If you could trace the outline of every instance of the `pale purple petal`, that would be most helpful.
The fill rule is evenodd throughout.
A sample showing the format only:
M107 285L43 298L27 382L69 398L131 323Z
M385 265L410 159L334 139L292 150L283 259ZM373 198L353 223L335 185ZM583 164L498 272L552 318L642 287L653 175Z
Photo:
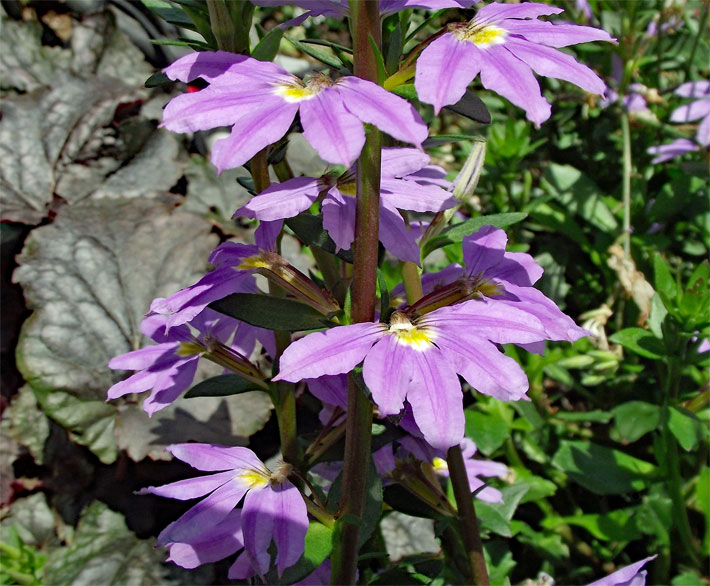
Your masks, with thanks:
M564 11L563 9L544 4L529 2L525 2L518 4L508 4L499 2L495 2L482 7L477 13L475 19L477 23L491 22L509 18L536 18L540 16L558 14Z
M363 377L367 386L371 390L373 400L378 407L382 416L396 415L402 410L414 367L412 353L416 351L398 342L396 335L388 334L377 342L368 353L363 364Z
M503 259L508 238L504 230L490 226L484 226L475 233L463 239L462 248L464 261L468 274L476 276L485 272L485 276L497 276L497 266Z
M215 444L197 443L186 443L184 444L174 444L167 447L168 451L176 458L201 471L219 471L244 469L253 470L263 469L264 465L258 457L250 449L243 447L229 447Z
M497 266L489 268L488 275L516 285L529 287L536 283L542 275L544 271L542 268L529 254L520 252L506 252L501 262Z
M415 87L420 100L433 105L436 115L443 106L457 103L463 96L468 86L480 72L482 63L481 52L473 43L466 41L459 41L452 34L447 33L435 40L426 47L417 60L416 67Z
M180 363L176 363L173 367L160 373L156 379L152 393L143 401L142 409L150 416L154 413L170 405L186 390L191 386L194 379L199 359L199 355L194 355L189 357Z
M241 500L250 487L249 483L236 476L190 509L177 520L166 528L158 537L158 545L174 542L192 542L211 529L226 518Z
M259 253L259 247L254 245L246 244L235 242L224 242L217 247L210 255L208 259L209 263L218 266L226 265L233 266L238 266L244 258L250 257Z
M203 564L221 560L236 552L243 547L243 541L240 517L242 511L235 509L220 523L193 543L174 543L169 546L169 555L166 561L170 561L183 568L193 569Z
M419 266L421 263L420 256L421 258L420 250L416 242L416 234L410 230L399 212L395 209L389 209L389 206L381 205L380 213L379 239L387 251L401 260L412 262Z
M272 99L265 97L261 104L256 104L247 112L243 112L239 119L235 121L230 136L215 142L212 149L211 159L220 173L224 170L241 166L250 159L258 152L267 146L277 141L286 134L293 120L298 109L298 104L286 102L282 99L277 97L280 104L276 104Z
M230 567L228 571L228 578L232 580L244 580L253 577L256 573L255 569L254 569L246 551L244 551L239 555L235 561Z
M426 351L417 353L414 362L416 366L406 398L411 405L415 420L425 439L432 447L444 450L460 443L464 436L465 420L463 408L463 397L460 383L452 364L439 348L433 347Z
M310 99L301 102L300 117L303 128L303 135L316 150L322 159L331 163L350 166L360 154L365 141L365 134L363 126L359 118L348 111L343 104L340 92L332 88L325 88Z
M107 401L116 399L127 394L142 393L152 388L160 373L158 372L152 372L148 370L144 370L133 375L128 378L118 382L109 388L107 392Z
M406 181L399 179L382 178L381 183L381 193L382 201L387 203L388 207L420 212L431 211L435 212L452 207L457 202L451 193L435 185L421 185L413 181Z
M341 407L343 409L347 409L347 376L344 374L333 376L325 376L315 379L308 379L305 381L308 385L309 391L318 399L325 404Z
M671 121L680 123L694 121L707 116L710 115L710 99L701 99L679 107L672 112L670 118Z
M234 217L241 215L252 218L256 218L263 221L271 221L292 217L307 209L314 203L323 187L320 180L307 177L297 177L281 183L273 184L235 212Z
M422 151L416 148L384 147L381 156L382 177L385 178L403 177L419 171L429 163L430 159L429 155Z
M277 569L280 577L284 569L294 564L303 555L305 535L308 527L307 510L301 494L290 482L286 481L282 485L268 486L259 490L250 490L245 499L242 515L243 532L246 551L252 563L261 576L269 569L270 558L268 547L273 537L277 550Z
M323 216L323 226L335 243L337 251L341 249L348 250L354 240L355 230L355 221L356 213L355 198L344 196L334 187L329 192L323 201L321 205Z
M625 567L599 580L589 584L588 586L643 586L645 583L646 572L641 570L645 564L657 557L657 554L646 558L640 561Z
M686 153L698 150L698 145L688 139L679 138L668 144L650 147L647 150L648 154L657 155L651 162L653 164L661 163Z
M264 250L272 252L276 252L276 244L279 236L283 228L283 220L277 220L273 221L260 221L259 225L254 232L254 236L256 244L260 250Z
M606 88L604 83L590 68L577 62L572 56L552 48L512 37L506 39L505 46L511 53L528 65L537 73L543 76L561 79L574 84L591 93L603 94Z
M697 98L710 97L710 81L700 80L702 81L687 82L679 86L674 92L677 95L687 98Z
M335 87L342 97L345 108L363 122L372 124L396 139L419 146L428 137L428 129L418 113L406 100L386 90L377 84L352 76L348 76L338 80Z
M580 327L568 316L561 311L555 303L538 290L532 287L520 287L512 285L506 285L506 291L507 295L501 298L496 298L495 302L505 304L523 310L537 317L543 325L547 340L563 340L572 342L582 337L589 336L589 332Z
M506 19L496 25L514 34L525 37L529 41L555 47L563 47L593 41L602 41L615 42L615 39L602 29L592 27L575 25L567 23L555 23L535 20L531 21Z
M710 116L706 116L699 125L697 130L696 139L701 145L706 146L710 145Z
M136 493L140 495L151 494L167 498L171 498L181 500L187 500L207 495L228 482L234 477L234 470L228 470L215 474L192 478L179 481L156 487L151 486L142 489Z
M487 486L481 489L485 483L474 476L468 476L470 490L472 493L478 491L476 494L476 498L486 502L498 503L503 502L502 493L498 490L492 487Z
M372 453L373 461L375 465L377 472L380 476L388 476L394 470L396 465L392 445L393 444L389 443Z
M179 347L179 342L167 342L162 344L153 345L126 353L115 357L110 360L108 364L109 368L116 370L139 370L146 369L163 364L171 364L178 360L183 359L176 354Z
M437 185L445 189L450 190L453 186L452 182L446 179L447 173L442 167L435 165L427 165L427 166L418 171L403 178L403 179L413 181L425 185Z
M540 87L529 66L517 58L505 48L505 45L496 45L488 47L485 51L480 51L482 61L481 74L482 84L488 89L496 92L506 98L515 105L525 110L527 118L538 126L548 119L551 113L551 106L541 94Z
M280 360L280 372L272 380L284 380L295 383L305 378L317 378L324 375L332 375L350 372L365 356L375 342L385 334L386 325L374 323L359 323L350 325L335 327L324 331L312 333L288 346Z
M271 62L264 62L243 55L222 51L211 52L206 51L191 53L180 58L162 71L171 80L179 80L186 83L200 77L209 82L219 81L238 82L245 78L253 82L280 81L289 74L277 65Z

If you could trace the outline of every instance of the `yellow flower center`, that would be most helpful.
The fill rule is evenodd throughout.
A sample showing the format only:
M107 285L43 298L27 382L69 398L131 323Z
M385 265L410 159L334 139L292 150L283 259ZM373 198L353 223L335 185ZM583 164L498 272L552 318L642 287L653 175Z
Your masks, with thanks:
M269 483L269 476L268 471L262 471L254 469L246 470L239 474L239 478L249 485L249 489L260 488L266 487Z
M432 344L433 337L427 328L419 328L411 323L409 319L401 312L397 311L392 316L390 320L389 332L395 335L399 343L412 347L416 350L423 351L427 350Z
M439 457L435 457L432 462L433 469L437 472L443 472L448 471L448 466L447 462L443 459Z
M493 45L503 44L508 34L508 31L492 24L488 25L476 25L475 19L464 26L458 26L452 29L455 38L460 41L468 41L474 43L478 48L483 49L487 48Z
M329 77L319 72L314 74L304 82L294 76L290 81L275 86L274 93L281 96L286 102L299 102L311 99L317 95L324 87L330 87L334 84Z
M262 255L255 255L250 257L244 258L240 264L237 268L241 270L259 269L260 268L268 269L272 268L272 264L264 259Z
M197 342L180 342L177 352L178 356L189 356L203 353L207 349L203 345Z

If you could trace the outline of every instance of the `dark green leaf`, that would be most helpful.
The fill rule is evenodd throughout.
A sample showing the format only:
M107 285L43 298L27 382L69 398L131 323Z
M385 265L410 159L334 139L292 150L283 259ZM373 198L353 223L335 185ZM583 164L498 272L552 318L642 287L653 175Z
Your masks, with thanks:
M615 333L609 337L609 341L619 344L641 356L656 360L661 359L665 353L665 348L663 342L647 330L636 327L630 327Z
M668 299L675 299L677 292L677 288L675 280L666 262L660 254L655 254L653 262L654 264L654 285L656 290L663 293Z
M186 28L192 30L196 30L195 25L192 20L182 9L163 0L142 0L144 6L152 12L167 22L182 28Z
M580 412L571 412L559 411L553 416L557 419L564 421L576 422L581 421L586 421L598 423L607 423L612 418L612 414L608 412L599 410L592 410L594 411Z
M521 221L527 217L527 213L517 212L511 212L477 217L452 226L437 236L427 242L422 253L422 257L425 257L434 250L455 242L461 242L465 236L472 234L484 226L490 225L500 228L504 228Z
M293 331L321 329L330 323L323 315L311 307L298 301L280 297L273 297L261 294L241 293L235 293L210 304L211 308L219 312L252 325L278 331Z
M192 387L185 395L185 398L206 397L206 396L213 397L229 396L257 390L265 390L255 383L235 374L223 374L205 380Z
M382 85L387 76L387 73L384 61L384 59L380 50L372 36L373 35L368 35L368 39L369 43L374 55L377 69L378 77L378 83Z
M446 106L446 108L456 113L466 117L474 121L484 124L489 124L491 121L491 116L482 100L471 90L466 90L464 96L455 104Z
M643 537L635 518L639 508L620 509L604 514L585 514L562 517L546 517L541 524L544 528L553 530L563 524L579 526L585 529L596 538L605 541L631 541Z
M380 321L384 322L388 320L390 311L390 304L389 293L386 282L381 270L378 267L377 272L378 289L380 298Z
M304 53L325 64L337 70L341 68L342 64L339 60L304 43L288 37L284 37L295 47Z
M510 430L509 423L496 413L483 413L469 409L465 410L466 428L466 436L474 440L477 446L483 454L490 455L503 444L510 435Z
M631 443L636 441L647 433L656 429L660 421L660 407L653 404L641 401L630 401L617 406L612 411L614 418L614 425L610 434L613 440L625 443Z
M695 449L702 439L708 437L709 432L707 426L701 421L691 412L679 407L671 407L669 411L668 427L684 450L689 452Z
M286 220L286 224L305 245L315 245L330 253L335 255L349 263L353 262L352 252L341 250L336 253L336 245L322 226L322 217L305 213Z
M446 517L414 496L400 485L396 484L385 487L384 492L384 501L395 510L408 515L430 519L448 519Z
M252 57L261 61L273 61L278 52L281 40L283 36L283 31L280 27L275 27L270 30L252 51L251 56Z
M552 460L553 465L568 474L571 479L596 494L625 494L643 489L655 476L657 468L648 462L633 457L623 452L588 442L562 440L559 448Z
M169 83L173 83L162 71L158 71L149 77L145 82L145 87L148 88L158 87Z

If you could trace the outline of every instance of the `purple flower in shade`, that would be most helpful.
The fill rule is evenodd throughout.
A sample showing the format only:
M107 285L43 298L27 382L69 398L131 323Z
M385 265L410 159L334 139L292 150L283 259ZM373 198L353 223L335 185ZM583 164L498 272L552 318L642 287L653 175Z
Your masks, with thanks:
M187 500L209 495L164 529L158 537L158 544L170 546L170 560L184 567L195 567L200 564L224 558L244 546L244 550L229 570L229 579L245 579L257 574L263 577L270 565L269 547L273 539L277 549L276 564L279 576L299 559L304 551L304 540L308 525L307 508L299 490L287 479L291 466L283 463L273 474L249 448L193 443L172 445L168 449L172 455L199 470L217 473L180 481L161 486L142 489L139 494L150 494L182 500ZM243 497L244 501L241 512L234 510Z
M675 94L685 98L697 98L697 99L674 110L671 114L670 121L683 123L701 120L697 129L696 140L700 145L705 146L710 145L710 81L685 82L675 90Z
M411 406L417 424L428 443L437 449L445 449L460 442L464 435L464 419L461 388L457 372L475 389L503 400L523 399L528 387L527 378L517 362L501 353L495 345L501 343L531 343L543 340L546 336L543 325L535 316L515 308L486 300L475 300L448 307L443 307L420 317L411 317L401 311L394 312L389 323L357 323L310 334L290 345L280 359L280 371L274 379L294 382L304 379L349 372L364 359L363 377L382 416L398 414L407 400Z
M398 209L422 212L428 211L435 212L453 206L456 201L450 193L437 185L443 180L437 167L428 166L429 156L417 149L389 148L382 151L382 164L380 222L379 238L386 249L399 259L420 264L420 251L416 241L416 236L407 226ZM338 249L349 249L354 239L355 215L355 172L351 169L337 179L331 176L318 178L300 177L272 185L241 208L234 214L270 221L292 217L307 209L325 192L322 202L323 225L333 239Z
M646 571L642 569L645 564L657 557L655 554L640 561L625 567L599 580L589 584L586 586L645 586L647 573Z
M230 136L214 143L211 159L219 171L240 166L265 147L277 141L287 133L298 111L305 137L325 161L348 166L358 157L365 140L364 123L373 124L396 139L420 146L429 131L420 116L408 102L375 84L353 76L342 77L335 82L322 73L316 73L304 81L288 73L278 65L235 54L219 51L193 53L179 59L163 71L170 79L188 82L200 76L211 84L200 92L183 94L170 101L164 111L162 126L176 132L191 132L225 126L233 127Z
M667 161L676 157L681 156L687 153L699 150L698 145L690 139L680 138L668 144L649 147L646 151L652 155L656 155L651 162L652 164L656 164Z
M424 275L421 282L426 296L411 307L415 311L425 311L427 306L436 307L439 301L444 302L455 299L458 294L459 299L483 298L493 305L501 304L527 313L541 322L545 334L544 339L555 341L574 341L590 333L578 326L547 297L532 286L543 274L543 268L527 253L506 252L507 235L503 230L490 226L484 226L475 233L463 239L462 246L465 267L450 265L438 273ZM544 340L533 344L518 343L529 351L541 353L544 349ZM397 296L400 287L393 289L392 295Z
M143 403L143 409L149 416L175 401L181 393L191 386L200 357L206 355L219 364L239 367L239 373L255 380L263 380L264 376L247 359L254 349L257 336L265 331L217 313L207 308L188 324L180 325L165 333L166 317L158 314L148 315L141 324L141 332L158 343L141 349L129 352L111 359L108 364L109 368L116 370L139 370L136 374L113 385L107 392L107 400L112 400L127 394L140 393L153 389Z
M533 71L543 76L558 78L572 83L592 93L603 94L605 89L603 81L589 68L579 63L571 56L553 49L591 41L615 41L605 30L565 23L554 24L536 19L540 16L561 13L562 9L538 3L526 2L518 4L492 3L480 9L470 22L449 25L447 32L430 44L417 59L415 86L420 100L434 105L436 114L444 106L458 102L464 94L467 87L480 73L483 86L498 93L526 111L527 118L538 125L550 118L551 106L542 95Z
M507 475L510 470L503 464L491 461L474 458L477 448L474 442L468 438L464 438L460 443L469 484L472 493L478 491L475 497L487 502L503 502L502 495L500 491L492 487L488 487L479 477L497 477L501 478ZM431 465L434 472L438 475L449 478L449 471L445 452L431 447L422 439L418 439L413 436L409 436L398 440L404 452L411 454L420 460ZM402 453L398 453L397 458L401 457Z

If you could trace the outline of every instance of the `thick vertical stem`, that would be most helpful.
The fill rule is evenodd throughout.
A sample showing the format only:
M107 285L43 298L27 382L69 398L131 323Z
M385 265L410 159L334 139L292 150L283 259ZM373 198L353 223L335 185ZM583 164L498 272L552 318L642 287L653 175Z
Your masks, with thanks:
M419 269L415 263L407 261L402 263L401 268L401 272L402 276L408 303L411 305L415 303L423 297L423 293L421 281L419 273Z
M359 524L351 523L351 516L361 520L364 511L371 444L372 405L351 377L348 382L348 399L342 497L340 516L346 518L337 522L332 562L331 584L354 584L357 567L360 529ZM352 318L354 322L371 321L374 317L376 294L376 274L377 270L381 157L381 135L375 127L368 127L366 142L357 163L357 188L352 301ZM350 0L350 8L353 34L355 75L377 83L377 68L370 42L371 36L378 48L381 44L379 0L369 1Z
M624 251L627 257L630 256L630 244L631 230L630 221L632 160L630 131L628 114L622 111L621 117L623 152L623 182L622 186L623 204L623 241Z
M455 445L449 449L447 456L448 467L458 511L460 529L466 552L466 559L473 583L478 586L489 586L489 580L474 506L467 474L460 447Z

